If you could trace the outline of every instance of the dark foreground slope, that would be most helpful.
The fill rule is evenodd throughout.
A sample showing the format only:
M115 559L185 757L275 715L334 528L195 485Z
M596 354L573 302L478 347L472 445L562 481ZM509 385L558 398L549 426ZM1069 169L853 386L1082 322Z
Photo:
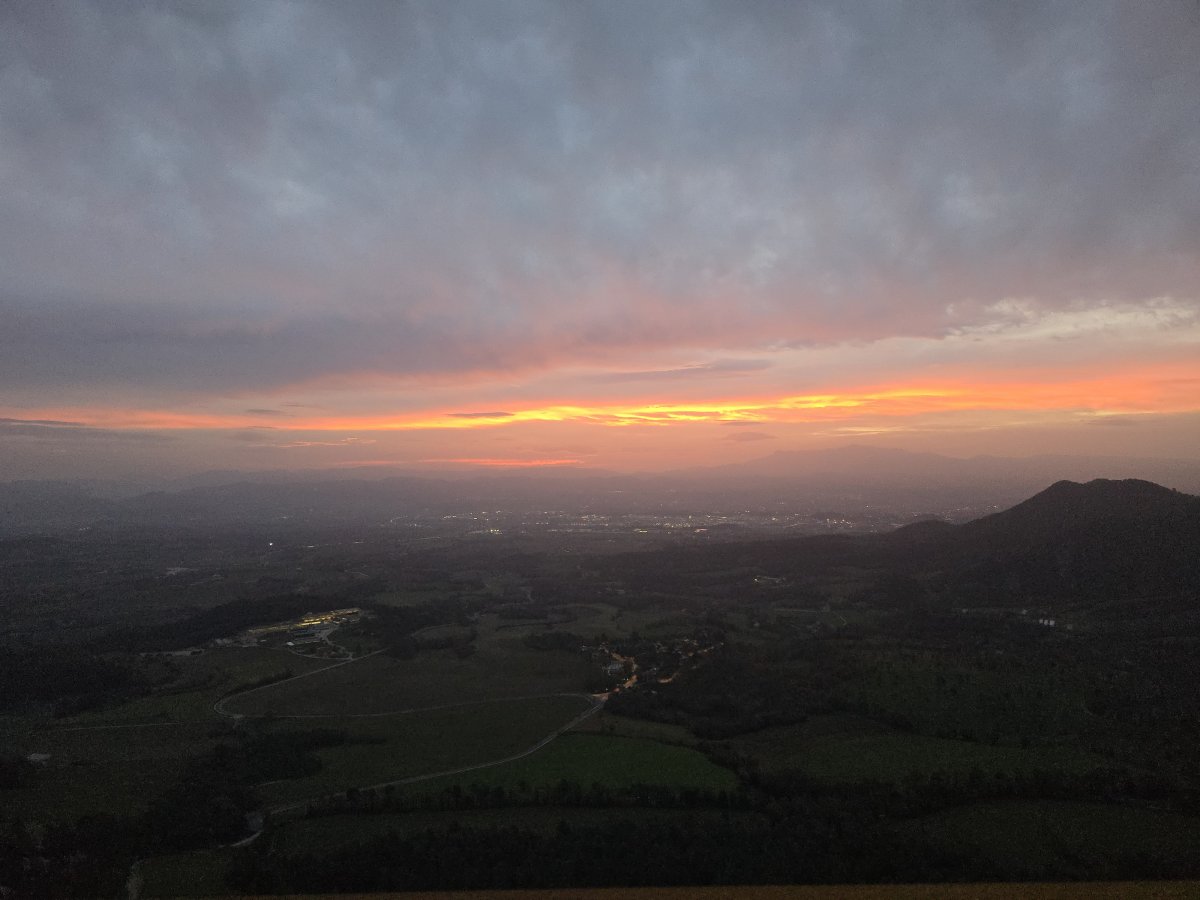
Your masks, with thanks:
M559 887L1200 878L1200 697L1194 689L1200 642L1196 581L1197 500L1142 482L1061 483L1004 512L961 527L932 522L880 535L685 546L620 556L584 545L489 536L401 543L390 529L224 538L198 528L159 545L111 532L10 542L2 583L31 623L10 640L13 694L0 734L0 895L117 896L137 859L147 896ZM288 632L261 632L264 643L241 647L234 633L329 606L366 610L323 643L287 646ZM563 726L581 701L542 693L608 687L625 685L570 734L514 759L510 753ZM60 632L83 604L123 603L125 629L104 641ZM265 829L245 847L225 846L257 828L266 809ZM55 576L37 591L30 577L45 569ZM458 769L462 756L491 763Z

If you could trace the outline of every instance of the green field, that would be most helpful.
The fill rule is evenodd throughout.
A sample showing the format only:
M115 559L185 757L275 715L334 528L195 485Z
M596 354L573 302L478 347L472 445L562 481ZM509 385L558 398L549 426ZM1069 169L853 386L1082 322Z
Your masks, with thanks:
M938 738L891 730L870 720L848 716L818 716L801 725L762 731L737 741L737 748L757 760L764 773L796 772L817 781L831 784L873 781L900 783L911 776L926 777L936 774L968 775L977 768L985 774L1027 772L1042 770L1080 774L1109 765L1104 758L1080 750L1052 747L1017 748Z
M494 761L526 750L586 710L589 703L580 697L553 697L483 703L457 708L369 718L323 718L312 722L322 728L345 729L349 734L384 738L386 743L365 743L326 748L316 752L323 762L322 770L309 777L270 783L261 787L261 793L269 806L301 801L346 790Z
M308 658L277 649L232 647L205 651L200 655L175 657L180 673L177 683L158 693L114 707L59 720L55 724L92 725L167 721L190 722L216 719L212 705L230 691L265 678L280 676L289 670L296 675L330 666L328 661Z
M574 731L578 733L589 733L648 739L667 744L676 744L684 746L693 746L700 741L686 728L682 726L612 714L603 710L596 715L582 722Z
M288 668L298 673L324 668L324 664L274 650L232 648L177 658L181 672L173 690L69 719L9 718L5 723L4 748L20 755L39 753L51 755L30 786L6 793L5 804L14 814L36 821L69 821L87 813L135 814L177 782L189 759L215 746L220 730L233 724L215 713L211 706L233 687L280 674ZM290 722L384 738L387 742L350 744L319 750L324 769L311 777L265 785L261 791L268 804L306 799L335 791L491 761L523 751L588 708L584 698L567 696L497 702L473 702L505 692L501 683L484 690L479 669L471 665L436 686L407 685L410 700L427 705L431 697L467 701L470 705L445 710L364 718L323 718ZM379 657L326 673L318 672L291 684L330 699L347 690L378 691L380 671L388 673L395 660ZM554 684L555 663L580 661L562 654L535 654L538 664L550 659L549 669L527 665L515 693ZM326 682L338 673L361 666L370 677L364 683ZM463 661L448 658L439 660L448 669ZM246 697L268 696L273 688Z
M574 782L585 788L598 784L611 789L620 789L642 784L721 791L737 788L737 777L730 771L716 765L698 751L687 747L668 745L651 740L595 734L570 734L563 736L531 756L493 768L424 782L408 790L433 794L453 785L501 786L509 790L551 788L563 780Z
M1156 860L1200 859L1200 818L1143 808L1068 801L1011 801L965 806L921 818L901 826L950 851L990 862L999 877L1010 879L1039 878L1045 873L1076 869L1078 877L1101 878L1115 870L1120 860L1140 860L1147 877L1153 877Z
M247 715L337 715L386 713L488 699L583 691L586 683L586 662L581 656L564 652L529 650L519 638L494 637L482 642L477 652L463 660L450 650L428 650L407 661L382 654L332 670L326 674L284 683L231 700L225 707L229 712Z

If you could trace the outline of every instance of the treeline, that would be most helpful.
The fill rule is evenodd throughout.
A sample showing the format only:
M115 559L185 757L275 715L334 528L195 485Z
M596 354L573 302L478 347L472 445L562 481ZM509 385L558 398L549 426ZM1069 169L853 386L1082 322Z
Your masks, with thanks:
M765 823L717 822L698 829L686 822L648 824L630 818L598 826L578 827L564 821L553 835L524 829L461 827L427 831L410 837L388 836L321 854L273 855L251 852L243 854L234 864L230 886L244 893L329 892L558 888L583 885L592 886L721 884L796 880L797 867L787 863L798 858L785 851L776 856L777 867L770 865L762 847L780 842Z
M364 604L364 608L369 609L372 614L372 619L360 623L359 628L362 634L376 638L388 648L388 654L401 659L410 659L416 657L422 648L430 648L430 642L414 636L414 632L433 626L454 625L469 627L475 607L461 597L438 602L396 607L380 604ZM448 636L446 647L469 646L474 637L473 630L469 639L464 642L457 636Z
M616 714L684 726L700 738L722 739L767 728L801 723L810 715L831 710L833 693L828 674L811 665L798 665L795 660L782 659L730 646L715 650L702 664L689 669L671 683L642 686L615 694L608 700L608 710Z
M903 820L959 806L998 800L1057 800L1144 804L1185 814L1200 814L1200 790L1161 774L1110 766L1078 774L1046 769L986 772L978 768L968 772L915 773L899 783L876 781L832 783L814 781L800 771L763 774L746 758L730 755L720 761L738 770L743 782L733 791L637 784L622 788L563 779L553 785L451 785L438 792L407 791L395 785L373 790L351 789L342 794L310 802L305 816L313 818L351 814L383 814L535 807L637 809L702 809L761 813L776 818L798 815L820 815L834 809L872 819ZM721 751L721 745L701 746L707 751Z
M925 882L1009 880L1017 876L1047 880L1177 878L1200 877L1200 860L1172 857L1141 845L1082 864L1069 848L1038 860L998 863L984 852L954 851L910 824L923 815L960 805L1002 799L1099 799L1196 809L1196 796L1182 803L1174 785L1148 774L1112 769L1072 777L1050 771L986 777L982 772L913 778L901 786L880 782L820 785L796 775L752 779L753 784L728 793L642 785L619 791L565 780L552 787L453 786L435 794L407 794L400 790L360 791L310 807L309 816L537 807L564 808L564 819L553 834L510 826L450 826L408 835L390 834L324 853L280 854L266 840L244 851L232 870L231 887L247 893L513 889L710 884ZM567 807L611 808L612 817L602 824L572 825ZM646 809L689 811L678 816L645 818Z
M270 731L247 738L238 749L242 756L239 762L242 780L255 784L270 780L302 778L317 773L322 767L321 760L312 751L350 744L378 744L387 742L385 736L353 735L342 729L321 729Z
M361 597L358 590L348 590L326 595L304 594L284 594L261 598L236 600L195 613L179 621L148 627L126 626L94 642L95 649L145 652L178 649L205 644L218 638L229 637L250 627L293 619L308 612L320 612L357 605Z
M552 834L514 826L451 826L410 835L390 834L322 853L274 854L253 845L236 858L229 878L231 888L249 894L440 890L444 891L594 887L834 883L915 883L1001 880L1014 874L986 855L986 850L953 850L914 829L898 828L851 811L808 807L782 810L774 817L739 814L683 815L649 821L622 815L600 824L576 825L564 819ZM1072 860L1056 855L1028 863L1022 874L1039 880L1189 878L1200 875L1200 861L1168 857L1134 847L1101 859Z
M977 767L968 772L939 771L913 774L899 782L869 780L850 783L817 782L798 770L769 773L747 772L748 796L762 798L762 810L834 808L860 812L880 820L901 821L956 807L1002 800L1049 800L1144 805L1190 815L1200 814L1200 790L1188 783L1155 773L1114 766L1076 773L1047 769L985 772Z
M408 792L399 787L391 786L373 790L350 789L343 794L309 802L305 816L313 818L347 814L374 814L535 807L541 807L750 810L758 807L758 802L747 790L715 791L698 788L679 788L649 784L637 784L624 788L615 788L597 783L586 785L574 780L564 779L551 786L489 786L476 783L466 786L453 784L438 792Z

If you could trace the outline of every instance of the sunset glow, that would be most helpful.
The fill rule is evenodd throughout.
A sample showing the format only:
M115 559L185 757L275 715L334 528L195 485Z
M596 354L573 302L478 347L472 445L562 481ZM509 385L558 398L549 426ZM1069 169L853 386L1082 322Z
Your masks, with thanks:
M543 405L505 411L463 413L452 410L423 411L400 417L376 415L354 416L292 415L263 427L263 416L250 411L239 416L199 412L91 408L58 408L30 411L4 410L9 421L20 419L48 429L81 426L115 429L169 431L196 429L220 430L257 427L275 431L369 432L378 431L454 431L507 428L529 423L573 423L616 428L635 426L673 427L699 423L754 424L808 423L871 416L899 417L962 411L1053 411L1102 415L1191 412L1197 409L1200 364L1106 372L1089 377L1056 377L1051 369L1036 381L1014 372L1011 378L972 383L957 381L896 386L882 385L821 394L754 397L707 402L637 404Z
M171 5L91 15L89 4L8 13L0 138L0 477L138 476L229 469L371 466L588 466L626 471L736 462L779 450L862 442L965 453L1113 453L1200 456L1200 197L1193 153L1200 121L1200 89L1187 16L1163 7L1141 17L1136 41L1122 18L1026 9L1022 41L1002 40L995 21L971 8L936 17L839 5L677 17L664 5L639 8L636 27L603 4L509 9L490 20L420 5L379 30L335 5L296 2L197 20ZM310 39L338 60L338 80L308 48ZM239 72L236 92L224 89L215 59ZM883 57L869 50L883 33L895 48ZM128 65L107 65L117 45Z

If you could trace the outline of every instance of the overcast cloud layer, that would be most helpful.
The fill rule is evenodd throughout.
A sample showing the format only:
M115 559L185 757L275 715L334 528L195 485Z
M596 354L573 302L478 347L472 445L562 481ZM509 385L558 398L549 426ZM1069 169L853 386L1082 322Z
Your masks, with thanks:
M0 25L0 376L11 397L69 395L81 385L198 392L258 389L356 372L451 376L592 362L641 372L638 355L661 347L716 354L900 335L936 336L992 320L999 302L1018 297L1039 309L1167 298L1195 305L1200 275L1200 11L1195 2L962 3L97 3L7 2Z

